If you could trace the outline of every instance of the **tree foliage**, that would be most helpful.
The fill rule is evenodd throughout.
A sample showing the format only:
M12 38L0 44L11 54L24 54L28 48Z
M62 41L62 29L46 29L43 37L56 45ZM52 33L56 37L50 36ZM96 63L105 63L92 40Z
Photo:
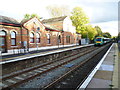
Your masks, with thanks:
M102 36L103 34L102 30L101 29L99 26L95 26L96 32L97 30L97 35L95 36Z
M103 32L103 36L107 38L111 38L111 34L109 32L105 32L104 34Z
M71 15L72 13L71 19L73 23L73 24L76 28L76 32L81 33L81 31L85 30L85 24L89 23L89 19L85 13L84 13L83 9L79 7L75 7L72 12Z
M46 8L51 16L52 17L54 18L55 17L65 16L70 14L70 12L67 6L61 5L63 6L47 6Z
M96 29L91 26L93 25L86 25L85 28L86 29L82 31L81 30L82 38L90 38L88 39L93 40L97 34L97 33Z
M28 14L25 14L24 17L24 19L28 20L29 19L34 17L41 18L36 14L30 14L32 15Z

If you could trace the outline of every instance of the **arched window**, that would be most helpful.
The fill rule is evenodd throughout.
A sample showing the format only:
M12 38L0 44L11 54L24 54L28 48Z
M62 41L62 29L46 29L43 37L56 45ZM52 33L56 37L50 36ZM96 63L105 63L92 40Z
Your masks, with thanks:
M30 43L34 43L34 33L30 33Z
M47 34L47 43L50 44L50 34Z
M40 43L40 34L38 33L36 33L36 42L39 43Z
M5 46L6 40L6 32L2 30L1 32L0 30L0 46Z
M6 34L7 33L3 30L1 31L0 32L0 36L5 36Z
M11 33L11 44L12 46L16 46L16 33L17 32L13 31Z
M58 43L61 43L61 36L59 34L58 39Z

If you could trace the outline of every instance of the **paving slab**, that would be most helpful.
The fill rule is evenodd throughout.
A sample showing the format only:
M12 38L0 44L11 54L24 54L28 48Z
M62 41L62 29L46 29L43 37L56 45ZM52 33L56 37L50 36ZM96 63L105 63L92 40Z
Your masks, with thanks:
M88 84L87 88L109 88L111 87L109 86L111 83L111 81L110 80L106 80L95 78L93 78L89 85ZM105 90L106 90L107 89L105 89ZM108 90L109 90L110 89L108 89Z
M100 66L99 70L112 71L113 71L113 67L114 69L113 65L107 65L103 64L102 66L101 64L101 68Z
M96 78L106 80L110 80L111 82L112 78L112 73L114 72L110 71L106 71L98 70L94 77L92 78Z
M109 61L111 60L107 61L107 60L103 62L103 64L108 65L113 65L113 62ZM112 59L112 61L113 61L113 60Z

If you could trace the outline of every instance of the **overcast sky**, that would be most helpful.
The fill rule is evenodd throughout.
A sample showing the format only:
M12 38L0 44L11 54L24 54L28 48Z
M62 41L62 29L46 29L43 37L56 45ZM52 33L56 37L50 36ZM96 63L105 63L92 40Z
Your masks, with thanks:
M31 13L35 13L44 18L50 18L49 14L46 9L46 6L51 5L63 5L67 6L70 10L71 12L73 8L77 6L82 7L83 9L86 13L90 19L91 23L91 24L96 25L100 25L104 32L109 31L113 36L117 35L118 29L117 23L118 19L118 1L120 0L3 0L1 1L0 10L0 15L2 15L14 18L18 20L24 19L23 18L26 13L33 14Z

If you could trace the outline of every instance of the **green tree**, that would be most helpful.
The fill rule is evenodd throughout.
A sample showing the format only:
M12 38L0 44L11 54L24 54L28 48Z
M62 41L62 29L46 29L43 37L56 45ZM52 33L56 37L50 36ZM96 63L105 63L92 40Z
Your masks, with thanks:
M89 19L85 13L82 8L78 7L75 7L72 12L71 15L72 13L71 19L73 24L76 28L76 32L79 33L81 33L81 31L85 30L85 24L89 23Z
M28 20L29 19L34 17L41 18L36 14L30 14L32 15L28 14L25 14L24 17L24 19Z
M46 8L51 16L51 17L55 18L54 17L66 16L70 14L70 11L68 7L63 5L61 6L47 6Z
M104 31L103 36L107 38L111 38L111 34L109 32L105 32Z
M99 26L95 26L96 32L97 30L97 35L95 36L102 36L103 34L102 30L101 29Z
M97 33L96 29L91 26L93 25L88 25L84 26L86 27L84 31L81 31L82 37L83 38L90 38L88 39L93 40L97 34Z
M24 19L29 19L30 18L30 14L25 14L24 17Z

